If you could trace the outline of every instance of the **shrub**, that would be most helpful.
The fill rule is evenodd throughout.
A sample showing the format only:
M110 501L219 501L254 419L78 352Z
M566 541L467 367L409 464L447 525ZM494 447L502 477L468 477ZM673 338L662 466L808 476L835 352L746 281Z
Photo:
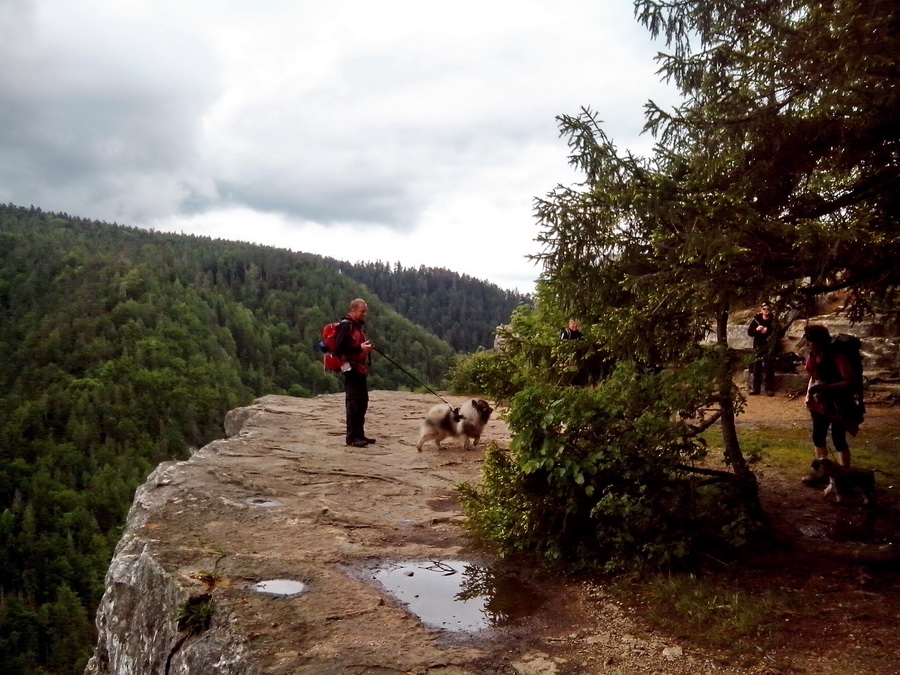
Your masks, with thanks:
M457 356L450 373L449 389L454 393L479 394L497 401L508 401L521 386L514 362L505 353L485 350L469 355Z
M613 572L626 569L689 567L700 550L739 550L748 540L747 518L730 485L701 480L685 468L705 453L703 444L691 438L677 412L697 408L690 402L704 392L694 384L702 363L679 372L645 373L626 362L618 364L610 377L595 387L561 387L532 383L513 397L508 420L514 443L509 453L492 447L486 456L482 487L460 486L459 492L473 533L494 543L502 554L531 551L571 568L591 567Z

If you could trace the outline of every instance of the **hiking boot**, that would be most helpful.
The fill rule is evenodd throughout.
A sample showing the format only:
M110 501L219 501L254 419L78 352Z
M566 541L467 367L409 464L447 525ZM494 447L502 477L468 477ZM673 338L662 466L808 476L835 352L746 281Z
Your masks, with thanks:
M376 439L371 437L365 437L362 439L369 444L373 444L376 443Z
M346 445L357 448L365 448L368 444L366 440L362 439L354 439L347 441Z

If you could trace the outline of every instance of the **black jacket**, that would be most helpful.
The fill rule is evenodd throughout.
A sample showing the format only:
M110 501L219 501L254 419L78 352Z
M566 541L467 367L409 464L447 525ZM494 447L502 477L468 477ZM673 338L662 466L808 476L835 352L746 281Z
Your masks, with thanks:
M765 319L761 313L754 316L748 326L747 332L753 339L753 348L758 350L765 347L773 333L775 326L775 317L774 313L770 313L768 319ZM757 331L758 326L762 326L768 329L765 333Z

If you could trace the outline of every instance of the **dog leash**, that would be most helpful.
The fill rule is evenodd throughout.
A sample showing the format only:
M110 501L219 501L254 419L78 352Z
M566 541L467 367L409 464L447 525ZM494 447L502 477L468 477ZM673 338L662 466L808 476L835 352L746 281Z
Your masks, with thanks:
M445 399L427 385L424 383L379 349L373 346L373 350L377 352L409 377L422 386L452 408L454 413L454 416L458 418L460 409L456 408Z

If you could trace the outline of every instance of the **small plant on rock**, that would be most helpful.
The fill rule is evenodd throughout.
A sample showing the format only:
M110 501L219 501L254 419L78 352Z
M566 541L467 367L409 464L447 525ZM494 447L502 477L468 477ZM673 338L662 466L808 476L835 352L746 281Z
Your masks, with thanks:
M189 635L198 635L208 628L215 610L215 605L210 595L205 594L197 597L190 598L180 607L177 619L179 631L185 632Z

